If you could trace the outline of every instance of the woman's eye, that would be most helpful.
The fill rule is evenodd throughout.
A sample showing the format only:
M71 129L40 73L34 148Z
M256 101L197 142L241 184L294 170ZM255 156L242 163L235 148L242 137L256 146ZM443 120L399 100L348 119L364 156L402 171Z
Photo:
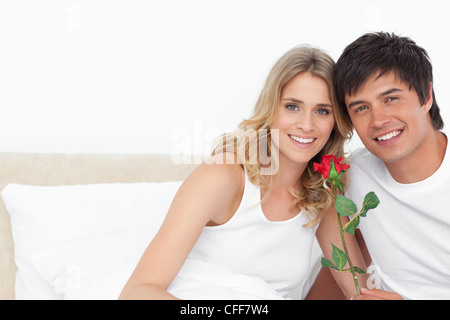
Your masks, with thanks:
M316 112L321 115L328 115L330 113L329 110L325 109L318 109Z
M299 109L298 108L296 105L286 105L286 108L291 111L295 111Z

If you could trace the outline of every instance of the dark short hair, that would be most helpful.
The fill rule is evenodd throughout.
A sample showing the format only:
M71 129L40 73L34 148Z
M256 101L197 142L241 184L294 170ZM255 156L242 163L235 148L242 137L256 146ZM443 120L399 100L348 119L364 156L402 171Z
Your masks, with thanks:
M429 91L429 82L433 83L432 66L427 52L408 37L401 37L392 33L380 32L375 33L368 33L360 37L347 46L337 62L334 77L334 83L339 106L348 117L348 112L345 103L345 95L352 95L356 93L371 75L378 71L380 76L393 71L404 82L408 84L410 89L414 89L417 93L421 104L424 104L428 97ZM430 115L434 128L438 130L442 129L444 125L435 97L433 88L432 94L433 102L430 112Z

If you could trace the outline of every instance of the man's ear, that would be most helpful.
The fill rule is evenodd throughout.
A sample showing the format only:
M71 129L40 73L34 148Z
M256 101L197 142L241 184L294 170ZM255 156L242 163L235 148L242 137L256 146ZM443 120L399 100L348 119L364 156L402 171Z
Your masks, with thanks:
M433 104L433 85L431 81L429 84L429 88L428 97L423 105L425 112L429 112Z

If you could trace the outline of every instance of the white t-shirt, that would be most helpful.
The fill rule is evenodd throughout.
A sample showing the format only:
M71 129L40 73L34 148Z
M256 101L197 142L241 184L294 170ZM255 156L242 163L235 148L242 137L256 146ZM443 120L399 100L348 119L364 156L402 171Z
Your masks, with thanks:
M370 284L378 284L381 289L396 292L406 299L450 299L450 159L449 144L448 142L444 160L439 169L430 177L417 183L403 184L396 182L392 177L382 161L374 156L366 149L358 149L352 156L350 160L350 184L346 196L352 199L360 210L365 195L370 191L374 191L380 200L378 207L369 211L366 217L361 218L359 227L366 243L371 257L373 266L368 269Z

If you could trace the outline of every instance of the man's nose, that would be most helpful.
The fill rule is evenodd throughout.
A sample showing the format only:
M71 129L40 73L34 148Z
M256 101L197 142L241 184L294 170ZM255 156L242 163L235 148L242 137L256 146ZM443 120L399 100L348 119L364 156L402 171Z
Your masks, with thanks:
M390 114L389 113L384 107L380 106L372 106L371 111L371 123L373 127L378 128L385 126L386 124L390 122L391 118Z

